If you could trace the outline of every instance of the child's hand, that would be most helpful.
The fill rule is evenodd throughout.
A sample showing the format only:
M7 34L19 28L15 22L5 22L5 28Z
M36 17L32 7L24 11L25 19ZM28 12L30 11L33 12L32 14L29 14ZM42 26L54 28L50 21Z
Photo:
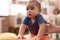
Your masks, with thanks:
M17 38L18 39L22 39L22 36L18 35Z
M17 38L18 40L21 39L25 39L25 37L18 35Z
M29 40L39 40L41 39L37 36L34 37Z

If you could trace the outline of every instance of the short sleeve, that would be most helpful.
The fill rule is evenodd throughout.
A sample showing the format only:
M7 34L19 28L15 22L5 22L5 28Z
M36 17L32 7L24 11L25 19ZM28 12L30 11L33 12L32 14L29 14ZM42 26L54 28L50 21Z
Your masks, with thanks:
M28 25L28 17L25 17L22 23L26 25Z
M40 17L39 17L38 21L38 25L39 25L46 22L44 18L42 16Z

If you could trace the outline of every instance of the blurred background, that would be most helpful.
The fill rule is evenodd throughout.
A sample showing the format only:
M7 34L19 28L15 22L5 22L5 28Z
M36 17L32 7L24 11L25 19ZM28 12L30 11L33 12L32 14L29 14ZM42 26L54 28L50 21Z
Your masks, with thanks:
M26 3L30 0L0 0L0 33L3 33L8 32L13 33L17 35L19 30L20 25L26 15ZM60 0L39 0L40 4L41 2L41 8L42 6L41 10L42 8L41 14L45 19L45 20L54 24L60 26ZM57 40L60 40L60 34L58 33L52 33L54 34L49 34L50 37ZM25 34L28 34L28 30L27 28Z

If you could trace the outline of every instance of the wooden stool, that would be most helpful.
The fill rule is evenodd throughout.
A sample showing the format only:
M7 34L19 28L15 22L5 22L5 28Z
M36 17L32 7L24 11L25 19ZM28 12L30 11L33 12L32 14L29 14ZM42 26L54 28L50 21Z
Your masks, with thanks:
M45 36L44 36L40 39L43 40L54 40L52 38Z
M53 40L53 39L47 36L44 36L40 39L43 40ZM26 40L26 38L22 38L24 39L18 39L21 40ZM35 36L33 35L32 35L31 38Z

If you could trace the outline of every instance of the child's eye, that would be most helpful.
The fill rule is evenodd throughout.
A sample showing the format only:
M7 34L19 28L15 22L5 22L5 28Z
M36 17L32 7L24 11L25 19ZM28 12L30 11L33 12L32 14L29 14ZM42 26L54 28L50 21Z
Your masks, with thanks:
M34 10L34 7L31 7L33 8L29 8L32 10Z
M30 10L28 8L25 10Z
M29 8L25 9L28 11L29 10L34 10L34 7Z

